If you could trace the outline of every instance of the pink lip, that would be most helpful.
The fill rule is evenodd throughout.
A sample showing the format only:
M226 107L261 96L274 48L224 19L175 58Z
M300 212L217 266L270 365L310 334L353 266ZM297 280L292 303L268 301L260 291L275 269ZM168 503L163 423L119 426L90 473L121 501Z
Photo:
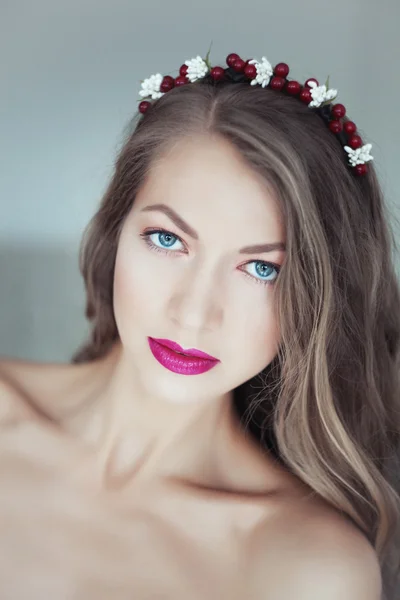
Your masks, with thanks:
M196 349L195 348L187 349L182 348L179 344L173 341L167 339L163 339L151 338L160 344L167 347L176 352L182 353L188 356L198 357L210 360L217 361L218 359L206 353Z
M178 353L166 346L162 344L157 340L149 337L148 339L150 348L153 355L164 367L173 372L186 375L193 375L203 373L213 368L220 361L216 359L211 360L206 358L191 356L186 356Z

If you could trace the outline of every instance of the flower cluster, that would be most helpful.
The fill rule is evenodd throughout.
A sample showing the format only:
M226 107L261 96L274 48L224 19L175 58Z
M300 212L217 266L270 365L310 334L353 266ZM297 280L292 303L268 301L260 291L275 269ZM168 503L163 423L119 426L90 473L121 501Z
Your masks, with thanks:
M143 89L139 91L139 95L144 98L147 97L151 97L152 99L156 99L160 98L163 94L160 90L160 86L162 82L163 77L160 73L152 75L141 83Z
M259 84L263 88L268 85L273 74L273 70L272 66L266 58L262 56L261 63L254 59L248 61L248 64L254 64L256 68L257 74L255 78L251 80L250 85L254 85Z
M373 145L369 143L358 148L354 149L348 146L344 146L344 150L348 153L349 159L350 164L354 167L354 166L364 164L374 159L370 154L370 151Z
M177 77L163 76L159 73L152 75L143 81L139 93L140 97L156 100L175 87L198 81L208 76L215 82L225 80L250 82L250 86L259 85L263 88L267 87L276 91L282 91L289 95L297 97L310 108L318 110L328 125L331 132L337 136L348 156L349 164L357 175L363 175L367 173L367 163L374 159L370 153L372 145L368 144L363 145L354 122L348 120L342 121L346 113L345 107L341 104L331 104L337 95L337 90L329 88L329 77L325 85L320 85L316 78L309 78L303 85L295 80L288 80L289 66L285 63L278 63L274 68L264 55L260 61L253 59L245 61L236 53L229 54L226 59L228 69L218 66L211 67L209 60L210 49L205 59L200 56L185 61L181 66ZM144 114L152 104L147 100L142 100L139 105L139 111Z
M333 89L327 89L327 85L318 86L315 81L310 81L309 84L311 95L313 99L308 105L310 107L319 107L324 103L329 102L334 99L337 95L337 90Z
M190 60L185 61L185 65L189 68L187 70L186 75L190 82L194 82L199 79L203 78L207 73L209 69L205 61L199 56Z

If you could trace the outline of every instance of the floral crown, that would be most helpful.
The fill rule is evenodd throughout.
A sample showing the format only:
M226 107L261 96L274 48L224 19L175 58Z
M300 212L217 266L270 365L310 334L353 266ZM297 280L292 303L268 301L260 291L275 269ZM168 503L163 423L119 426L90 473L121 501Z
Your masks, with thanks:
M371 144L364 145L354 122L349 120L341 122L347 111L343 104L332 104L332 100L337 97L337 90L329 88L329 76L325 85L320 85L315 78L309 78L302 86L298 81L286 79L289 73L289 66L285 63L278 63L274 68L264 56L260 62L254 59L245 61L236 53L232 53L227 56L226 61L228 68L217 66L212 67L209 61L210 49L205 59L198 56L190 60L186 60L179 70L179 76L175 77L167 75L163 77L160 73L155 74L141 82L140 97L156 100L175 87L195 82L202 79L212 81L250 82L251 86L258 85L264 88L268 86L272 89L295 97L319 113L333 134L337 137L347 153L349 164L353 172L359 175L364 175L369 171L366 163L374 159L370 154ZM139 104L139 112L144 114L152 104L149 100L142 100Z

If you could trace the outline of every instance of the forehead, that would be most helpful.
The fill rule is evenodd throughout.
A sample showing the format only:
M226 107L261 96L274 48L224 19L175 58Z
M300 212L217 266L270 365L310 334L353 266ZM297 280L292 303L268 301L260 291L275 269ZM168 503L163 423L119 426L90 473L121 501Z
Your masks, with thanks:
M278 200L272 188L265 179L250 166L235 147L221 136L204 135L179 140L154 160L147 178L137 196L135 203L138 209L149 203L163 202L173 207L189 220L213 217L214 221L222 222L227 226L247 225L265 234L265 227L272 228L282 236L282 220Z

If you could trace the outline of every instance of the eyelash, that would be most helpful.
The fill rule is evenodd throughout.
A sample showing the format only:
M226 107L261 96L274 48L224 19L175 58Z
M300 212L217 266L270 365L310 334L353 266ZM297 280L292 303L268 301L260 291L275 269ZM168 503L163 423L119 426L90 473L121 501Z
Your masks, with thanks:
M144 241L147 246L152 250L163 253L163 254L172 252L173 253L177 253L177 251L171 251L166 248L162 248L156 245L150 240L149 236L153 234L162 233L170 235L178 240L183 244L184 243L180 237L167 230L160 228L156 229L147 230L139 235ZM273 263L268 262L259 260L248 261L245 265L255 263L261 263L270 267L274 268L278 277L280 270L280 266ZM274 285L276 278L272 281L263 280L251 275L244 270L243 273L257 283L264 285Z

